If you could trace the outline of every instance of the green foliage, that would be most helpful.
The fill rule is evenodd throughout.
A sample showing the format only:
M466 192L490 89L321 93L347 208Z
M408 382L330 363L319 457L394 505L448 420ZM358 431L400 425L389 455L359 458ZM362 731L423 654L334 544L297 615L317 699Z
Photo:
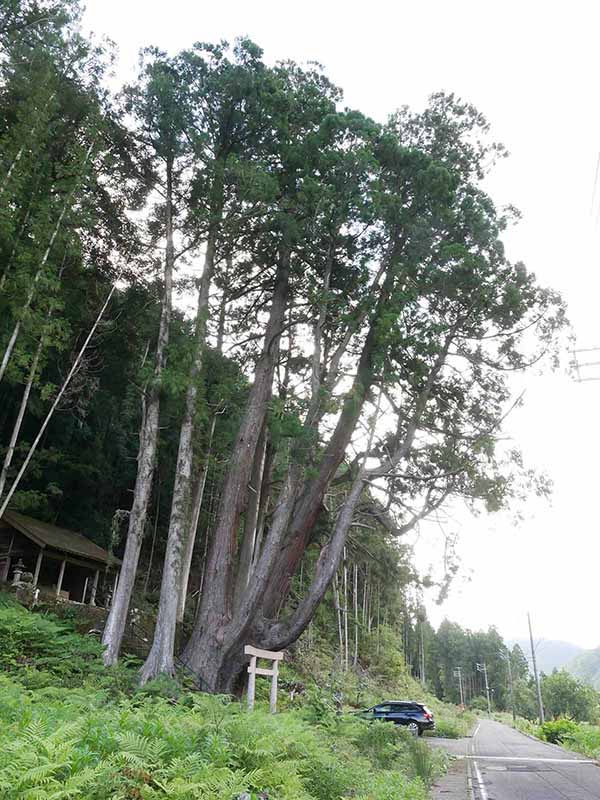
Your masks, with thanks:
M24 680L33 687L48 684L48 680L68 682L80 679L86 673L93 662L98 662L101 648L97 640L90 637L83 637L75 633L69 625L47 616L29 613L26 609L17 605L0 606L0 666L6 670L22 672Z
M541 739L553 743L560 744L572 734L576 731L578 727L576 722L571 719L563 718L558 718L544 723L539 728L539 735Z
M583 723L579 723L564 739L565 746L590 758L596 759L600 758L600 727Z
M469 707L474 710L484 711L488 710L487 698L484 696L476 696L469 701Z
M465 724L460 724L454 720L441 718L443 719L436 719L435 735L442 738L456 739L465 736Z
M244 792L266 792L283 800L297 798L328 800L333 797L357 796L401 800L426 800L425 785L438 767L400 733L392 730L369 741L372 726L360 720L345 718L324 726L309 724L298 711L272 715L260 709L250 714L216 696L191 695L185 703L157 696L136 695L130 700L107 701L106 693L55 689L27 691L18 683L0 675L0 712L4 723L0 728L0 793L4 800L68 797L78 800L102 800L115 796L149 798L229 797Z
M541 682L543 704L547 715L554 717L568 717L577 721L597 722L599 715L599 708L600 696L594 689L585 685L564 670L556 670L549 676L544 675Z

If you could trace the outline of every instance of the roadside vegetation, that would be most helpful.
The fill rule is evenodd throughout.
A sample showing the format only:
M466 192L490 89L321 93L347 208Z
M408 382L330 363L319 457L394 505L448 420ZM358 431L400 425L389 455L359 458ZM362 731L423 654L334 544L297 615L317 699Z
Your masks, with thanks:
M468 631L447 621L434 631L423 605L426 589L443 601L459 565L447 539L439 578L418 573L406 535L428 516L454 504L492 513L549 493L548 481L527 468L517 450L505 445L501 426L515 403L508 373L558 359L567 314L561 297L505 251L503 236L519 213L487 196L483 178L506 153L475 106L453 94L435 93L420 112L391 97L389 119L378 121L346 107L342 92L316 63L268 62L259 45L245 38L216 44L197 42L170 56L154 45L142 51L139 72L114 95L111 46L83 36L79 0L9 0L0 6L0 518L8 508L82 532L121 561L118 583L101 578L95 601L109 609L101 641L53 617L45 602L59 593L47 577L34 613L5 600L0 608L0 796L7 800L214 798L263 793L278 798L421 800L444 758L387 724L370 725L352 712L392 697L421 700L434 710L439 734L465 736L490 698L498 710L508 709L508 664L515 678L521 713L528 717L531 683L522 651L508 649L496 630ZM258 684L259 709L250 716L239 702L246 676L245 644L286 652L277 717L264 714L265 682ZM142 664L127 654L123 634L139 610L152 621ZM211 696L196 694L177 671L181 659ZM17 552L7 538L3 576L31 551Z
M353 714L352 699L362 704L381 699L381 693L418 691L405 671L397 674L395 684L380 675L364 678L355 697L356 683L320 672L309 679L303 671L309 664L301 655L285 666L280 694L280 714L268 715L265 683L259 683L258 709L250 714L236 698L195 693L181 683L162 677L139 688L139 663L132 659L111 670L104 669L97 640L75 633L69 623L20 607L5 598L0 607L0 795L5 800L65 798L99 800L109 798L231 798L245 793L282 798L329 800L333 797L412 800L426 800L428 786L445 768L444 756L390 723L370 723ZM447 711L446 725L466 725L468 720L438 703L436 712ZM340 714L334 699L342 689L346 701ZM323 652L318 663L326 670Z
M517 707L516 727L523 732L547 742L561 745L567 749L580 753L590 758L600 758L600 693L563 670L555 670L549 675L541 675L541 688L546 720L542 725L538 724L538 714L532 678L527 687L530 691L531 696L520 694L522 705ZM495 711L494 718L506 724L514 724L509 713Z

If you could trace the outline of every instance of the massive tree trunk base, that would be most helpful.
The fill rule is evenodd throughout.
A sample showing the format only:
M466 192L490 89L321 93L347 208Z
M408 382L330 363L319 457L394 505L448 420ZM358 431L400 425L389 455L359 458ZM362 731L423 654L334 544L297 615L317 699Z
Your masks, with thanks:
M215 694L240 694L246 686L246 668L249 663L249 658L244 653L244 645L251 644L259 647L263 645L262 638L256 631L247 632L244 637L228 647L218 642L213 630L207 634L193 637L188 643L180 657L181 662L199 678L202 685Z
M214 632L215 628L211 626L210 633L195 634L188 642L180 657L181 662L199 678L202 684L213 693L218 694L240 695L246 687L249 658L244 652L245 644L271 650L279 650L294 643L284 636L287 629L284 625L258 617L256 622L250 627L233 643L221 644Z

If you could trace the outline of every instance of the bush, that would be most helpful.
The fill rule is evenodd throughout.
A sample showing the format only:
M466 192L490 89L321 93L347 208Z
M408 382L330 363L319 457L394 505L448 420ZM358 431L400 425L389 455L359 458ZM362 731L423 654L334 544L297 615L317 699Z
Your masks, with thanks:
M487 698L483 696L476 696L470 701L469 706L472 710L485 711L487 712L488 708Z
M539 737L545 741L558 744L562 743L568 737L576 732L578 727L577 723L572 720L563 718L546 722L539 727Z
M459 725L457 721L444 719L440 719L439 722L436 718L436 725L434 735L444 738L455 739L460 738L466 735L464 727Z
M238 704L206 695L189 695L187 705L163 697L142 695L111 701L106 693L56 687L28 691L0 675L0 711L4 723L0 728L0 796L5 800L48 799L62 796L71 800L105 800L110 797L183 800L193 797L231 798L242 793L266 792L279 800L324 800L352 796L370 800L426 800L425 786L437 769L436 757L422 751L424 746L389 726L373 726L350 717L333 715L332 729L307 723L298 711L272 715L260 708L248 714ZM375 731L377 739L368 743L367 730ZM411 759L408 770L404 770L404 758ZM390 758L382 770L385 755Z
M600 758L600 727L582 723L577 726L576 730L566 736L564 742L569 748L578 752L590 758L596 759Z
M418 740L413 737L409 744L412 766L412 772L414 776L419 778L427 787L432 784L437 772L436 767L436 755L441 757L441 753L437 753L424 742Z
M52 675L55 681L67 685L82 678L87 673L92 662L100 663L99 659L102 649L100 643L95 639L76 634L70 626L51 617L33 613L18 605L4 604L0 606L0 669L25 673L32 668Z

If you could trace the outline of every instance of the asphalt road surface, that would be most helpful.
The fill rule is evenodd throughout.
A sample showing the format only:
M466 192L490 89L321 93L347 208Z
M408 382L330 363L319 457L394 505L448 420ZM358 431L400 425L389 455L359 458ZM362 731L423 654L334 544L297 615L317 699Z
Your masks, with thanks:
M536 741L507 726L491 721L481 721L460 755L465 759L475 800L600 800L600 767L582 756L571 753L557 746Z

